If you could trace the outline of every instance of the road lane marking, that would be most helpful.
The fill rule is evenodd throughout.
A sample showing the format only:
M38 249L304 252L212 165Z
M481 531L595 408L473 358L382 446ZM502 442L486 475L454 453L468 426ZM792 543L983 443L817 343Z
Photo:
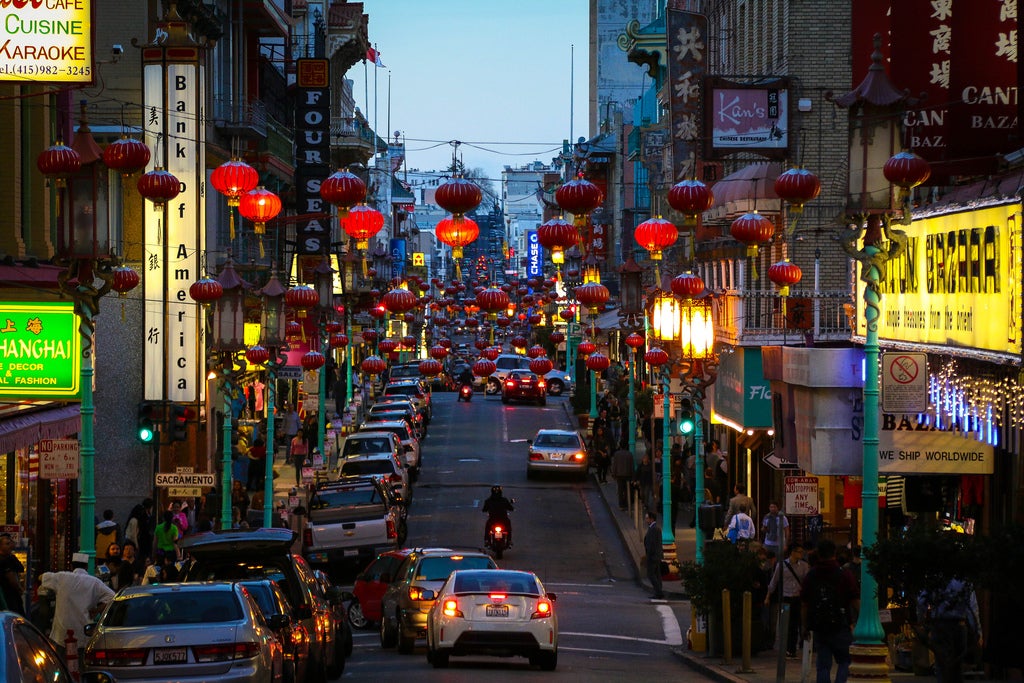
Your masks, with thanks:
M587 652L614 655L651 656L647 653L632 651L623 651L607 650L592 648L576 648L559 645L559 650L563 651Z
M683 644L681 629L672 608L666 605L658 605L657 610L661 616L667 644L677 646Z
M609 639L633 642L639 642L660 645L677 645L682 643L673 643L666 640L662 640L610 634L587 633L577 632L567 632L561 631L558 637L573 636Z
M558 587L583 587L587 588L591 587L604 588L614 588L614 585L601 583L557 583L545 582L545 586Z

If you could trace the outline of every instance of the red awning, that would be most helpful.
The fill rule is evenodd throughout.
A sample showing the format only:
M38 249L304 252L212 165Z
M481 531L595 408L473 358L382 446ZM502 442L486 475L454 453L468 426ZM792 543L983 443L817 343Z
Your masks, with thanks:
M781 209L781 203L774 190L774 181L782 172L782 165L778 162L756 162L747 165L716 182L712 187L715 202L705 215L706 220L727 219L756 209L762 213L778 213Z
M24 414L17 414L0 420L0 453L5 453L31 446L43 439L63 438L77 433L81 425L80 405L74 404L64 406L44 409Z

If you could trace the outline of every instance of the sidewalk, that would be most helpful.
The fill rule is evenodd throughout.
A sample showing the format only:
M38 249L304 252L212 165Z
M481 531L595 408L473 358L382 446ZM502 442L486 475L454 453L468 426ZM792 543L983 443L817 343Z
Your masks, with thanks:
M740 643L733 643L733 657L728 663L722 658L690 650L685 641L682 647L672 651L684 665L710 679L727 683L773 683L777 681L788 683L813 683L815 679L814 660L812 656L807 671L802 671L802 661L798 659L783 659L784 672L779 676L777 670L778 666L777 653L773 650L764 650L751 658L749 671L743 671ZM645 573L641 560L644 554L642 536L642 512L634 508L626 511L619 510L616 484L611 480L603 484L595 480L595 484L602 497L622 539L631 554L637 580L647 591L652 589L643 577ZM675 533L678 562L695 560L696 531L688 526L692 515L692 507L680 510ZM889 679L901 683L934 683L935 675L917 676L910 672L889 671ZM664 592L669 602L688 601L682 581L664 581ZM987 679L964 672L964 680L984 683ZM576 430L580 428L566 403L567 418ZM683 623L684 632L689 627Z

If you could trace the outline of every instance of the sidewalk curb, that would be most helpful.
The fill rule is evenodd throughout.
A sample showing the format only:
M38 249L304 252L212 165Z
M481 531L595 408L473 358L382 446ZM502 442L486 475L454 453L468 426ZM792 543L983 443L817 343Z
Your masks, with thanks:
M673 649L672 653L684 663L687 667L711 679L725 683L749 683L750 679L737 674L733 674L723 669L721 665L714 664L706 661L706 656L679 649Z

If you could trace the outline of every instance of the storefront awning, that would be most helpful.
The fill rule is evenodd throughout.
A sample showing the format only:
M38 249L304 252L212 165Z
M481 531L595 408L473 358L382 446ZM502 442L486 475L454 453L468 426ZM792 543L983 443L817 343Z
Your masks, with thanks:
M706 220L724 219L756 210L762 213L778 213L781 209L781 203L774 190L774 181L782 172L782 165L777 162L759 162L749 164L717 181L712 187L714 202L711 208L704 215Z
M80 405L75 404L66 406L44 409L25 414L17 414L0 420L0 454L32 446L42 439L50 439L63 438L78 432L81 425Z

